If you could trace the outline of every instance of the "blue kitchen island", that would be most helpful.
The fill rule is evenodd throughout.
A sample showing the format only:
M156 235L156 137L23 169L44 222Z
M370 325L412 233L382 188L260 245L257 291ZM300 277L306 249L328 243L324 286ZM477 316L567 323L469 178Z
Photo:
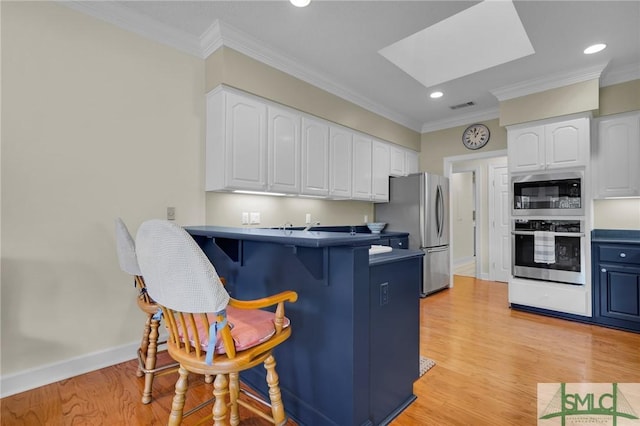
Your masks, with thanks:
M193 226L185 227L213 263L220 275L226 277L229 294L236 299L254 299L291 289L298 293L298 302L286 305L286 315L291 319L293 330L291 338L275 350L275 355L286 414L301 425L374 425L387 424L414 400L413 383L419 376L419 302L423 252L401 249L369 256L369 246L381 242L380 234L269 229ZM258 366L241 374L241 380L262 394L267 395L264 367Z

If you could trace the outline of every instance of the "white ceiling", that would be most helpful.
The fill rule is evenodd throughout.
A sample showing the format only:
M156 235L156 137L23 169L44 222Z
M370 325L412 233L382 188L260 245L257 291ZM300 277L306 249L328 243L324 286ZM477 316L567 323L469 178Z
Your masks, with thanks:
M297 8L284 1L87 1L65 2L68 6L200 57L206 57L222 45L230 47L413 129L422 132L498 117L498 100L573 83L600 76L602 86L640 78L640 1L549 1L515 0L514 7L534 51L493 66L482 57L490 51L499 56L509 49L513 38L510 30L496 31L496 19L476 20L471 32L465 25L453 25L437 33L437 52L450 54L433 60L433 67L452 59L450 76L436 79L445 81L426 87L380 53L385 48L443 21L462 22L453 16L477 5L478 1L341 1L313 0L307 8ZM458 43L474 33L479 39L489 34L501 34L498 42L483 49ZM594 55L583 55L584 47L597 42L607 43L608 49ZM435 101L428 94L435 90L443 91L445 96ZM474 106L453 110L449 107L473 101ZM429 69L429 61L422 57L423 66Z

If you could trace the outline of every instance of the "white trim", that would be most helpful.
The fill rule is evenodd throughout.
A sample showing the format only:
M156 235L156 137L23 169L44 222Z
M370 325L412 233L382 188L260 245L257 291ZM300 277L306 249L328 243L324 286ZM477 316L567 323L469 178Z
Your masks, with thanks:
M202 50L199 42L199 38L183 31L177 30L169 26L159 22L145 15L111 1L104 1L54 0L58 3L77 11L114 25L125 30L133 32L146 38L174 48L183 52L194 56L201 57Z
M496 281L496 269L495 265L497 261L501 259L500 255L505 255L502 252L502 246L500 243L497 248L495 237L496 233L495 226L490 225L496 223L496 211L495 206L496 192L495 181L497 172L496 169L504 167L505 171L508 177L508 165L506 162L503 164L493 164L489 163L487 166L488 170L487 183L489 184L488 201L489 236L489 271L488 275L490 280ZM511 274L507 274L506 280L500 282L508 282ZM510 256L512 253L506 253ZM506 216L509 216L508 211Z
M477 122L495 119L499 118L499 108L491 108L462 115L451 118L444 119L423 124L421 131L423 133L445 129Z
M355 104L361 107L409 128L417 132L420 131L422 123L392 111L364 97L337 83L330 80L311 69L301 65L293 58L285 55L266 45L256 39L226 23L218 21L219 32L221 36L221 43L212 38L216 46L220 43L243 54L330 93ZM203 46L204 52L215 52L214 46ZM208 31L215 31L210 27Z
M608 63L604 63L585 69L566 73L556 74L545 77L533 79L496 89L490 92L500 101L507 100L565 86L599 78L602 74Z
M601 78L600 83L600 87L605 87L634 80L640 79L640 63L636 63L623 67L617 69L617 70L609 72L605 72Z
M137 352L140 342L115 347L81 356L7 375L0 376L0 397L2 398L76 376L137 358Z
M507 156L507 150L498 150L494 151L490 151L447 157L443 158L443 173L445 177L451 179L453 167L453 163L457 162L484 159L498 157ZM482 264L481 254L476 250L476 277L479 279L488 279L488 273L480 273ZM453 215L451 207L449 210L449 235L453 237ZM452 255L450 256L450 270L454 271ZM450 251L450 253L453 253L453 238L451 238ZM450 287L453 287L453 273L450 276ZM479 231L479 227L476 227L476 236ZM478 203L478 196L476 192L476 203ZM476 182L475 188L478 192L478 186ZM476 219L477 223L480 219L477 215ZM451 192L451 184L449 187ZM479 177L476 174L476 179Z

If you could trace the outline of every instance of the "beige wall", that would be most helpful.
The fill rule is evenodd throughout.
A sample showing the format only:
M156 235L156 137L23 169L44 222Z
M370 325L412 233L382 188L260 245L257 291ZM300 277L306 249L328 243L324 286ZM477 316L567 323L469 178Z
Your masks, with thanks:
M220 48L206 59L206 87L208 92L222 83L294 108L339 124L406 147L418 151L420 150L420 134L414 131L318 88L229 48Z
M500 126L497 119L483 122L490 130L491 135L488 143L482 148L478 150L468 150L462 143L462 134L468 125L460 126L422 134L421 142L420 165L420 170L438 174L443 174L443 159L447 157L502 150L507 149L507 137L506 130Z
M600 92L599 109L596 115L603 116L631 111L640 110L640 79L601 88Z
M261 217L261 224L250 226L265 227L274 227L289 223L295 226L304 226L306 213L311 214L312 222L318 222L322 225L356 225L364 223L364 217L368 216L368 221L373 221L373 204L368 202L322 200L298 197L283 197L224 193L208 193L206 202L207 210L207 223L223 226L249 226L240 224L242 212L259 212Z
M505 126L582 112L597 110L599 103L599 79L591 80L524 96L500 102L500 125Z
M2 376L140 341L144 317L136 305L132 279L120 271L116 258L113 219L121 215L134 234L142 220L165 216L166 206L175 206L179 224L203 224L205 207L203 161L204 61L142 38L52 2L1 2L2 60L2 242L1 334Z
M599 200L594 200L594 229L619 229L640 230L640 198L633 199L621 199Z

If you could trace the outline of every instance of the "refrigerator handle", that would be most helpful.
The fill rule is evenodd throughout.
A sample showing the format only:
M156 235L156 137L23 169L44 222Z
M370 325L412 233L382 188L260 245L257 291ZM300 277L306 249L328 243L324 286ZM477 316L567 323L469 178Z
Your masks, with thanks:
M436 228L437 236L440 237L441 235L441 220L440 216L441 210L441 187L442 186L438 185L436 191L436 204L435 208L436 212L435 211L436 221Z
M439 187L440 189L439 193L440 199L439 208L440 206L440 238L442 238L444 232L445 220L445 213L444 196L441 184Z

